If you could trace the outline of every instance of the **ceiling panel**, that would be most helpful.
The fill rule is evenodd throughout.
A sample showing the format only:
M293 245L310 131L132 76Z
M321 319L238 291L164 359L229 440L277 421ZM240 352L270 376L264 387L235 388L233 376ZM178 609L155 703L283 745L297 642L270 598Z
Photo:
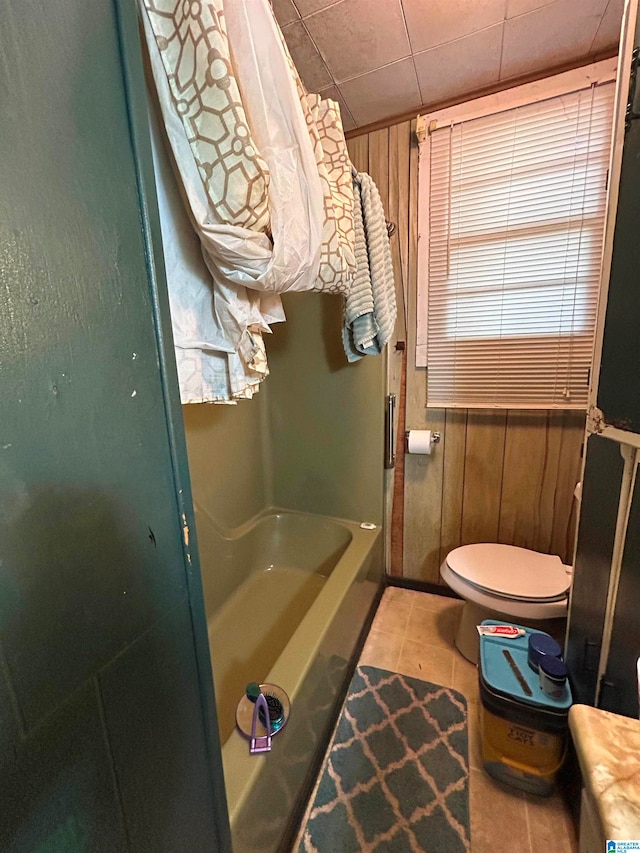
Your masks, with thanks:
M304 23L331 71L335 82L339 83L389 64L410 55L410 48L400 0L343 0L327 8L305 18Z
M441 45L419 54L414 57L423 103L437 103L453 97L475 91L498 82L500 73L501 51L504 25L502 22L494 26L487 28L461 39Z
M416 109L421 105L421 99L414 64L411 58L408 58L347 81L339 86L355 122L360 126L381 120L389 115Z
M311 39L303 22L300 20L282 29L292 58L307 89L312 92L316 92L320 89L328 87L333 83L333 79L313 40Z
M277 19L281 27L284 27L288 24L298 20L300 16L295 5L292 0L272 0L272 5Z
M338 102L340 109L343 126L343 130L346 132L355 128L357 125L346 103L342 94L336 85L333 85L328 88L318 91L322 98L334 100Z
M345 128L359 127L448 101L452 101L496 84L559 69L564 65L587 63L616 49L624 0L336 0L271 0L296 65L307 88L340 101Z
M408 0L402 0L412 49L416 53L459 39L472 33L502 22L505 17L507 0L475 0L471 3L467 0Z
M623 8L624 4L624 0L610 0L607 6L591 49L595 53L603 52L618 44Z
M517 17L518 16L552 4L556 0L508 0L507 5L507 18Z
M569 57L588 56L604 12L602 0L583 0L579 3L574 0L556 0L556 2L529 13L505 21L505 27L501 74L502 80L560 65Z
M301 16L306 16L325 8L335 3L337 0L294 0Z

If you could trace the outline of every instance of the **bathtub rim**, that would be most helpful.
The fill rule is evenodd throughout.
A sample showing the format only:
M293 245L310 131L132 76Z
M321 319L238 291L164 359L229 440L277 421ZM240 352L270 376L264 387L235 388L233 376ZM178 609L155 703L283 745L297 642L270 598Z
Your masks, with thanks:
M292 516L326 520L346 528L350 531L356 529L360 532L362 524L370 524L368 520L359 521L322 514L271 505L264 508L244 522L234 527L227 527L220 525L202 505L194 500L194 505L198 512L202 513L224 542L233 542L249 534L262 522L274 516ZM376 526L374 531L382 529L382 524L375 522Z

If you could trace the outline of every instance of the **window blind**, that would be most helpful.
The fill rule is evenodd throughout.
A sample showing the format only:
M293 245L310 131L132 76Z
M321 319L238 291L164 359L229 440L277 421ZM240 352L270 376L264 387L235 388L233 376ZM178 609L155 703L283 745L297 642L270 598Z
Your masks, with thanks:
M426 346L427 406L510 408L586 408L599 287L614 90L614 83L606 83L434 130L430 137L428 213L428 280Z

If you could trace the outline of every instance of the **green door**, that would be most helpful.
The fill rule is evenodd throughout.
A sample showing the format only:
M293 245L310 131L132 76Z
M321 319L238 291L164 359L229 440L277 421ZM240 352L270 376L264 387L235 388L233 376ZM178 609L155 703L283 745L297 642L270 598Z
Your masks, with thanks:
M229 835L188 478L153 195L135 0L4 0L0 32L0 790L0 850L5 851L106 851L205 851L229 849Z

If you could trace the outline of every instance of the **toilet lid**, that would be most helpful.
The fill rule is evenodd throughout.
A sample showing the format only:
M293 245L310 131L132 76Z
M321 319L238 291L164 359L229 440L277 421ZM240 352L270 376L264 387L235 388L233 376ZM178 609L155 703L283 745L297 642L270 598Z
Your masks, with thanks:
M447 563L450 569L463 580L481 590L506 598L534 601L557 601L565 597L570 586L571 578L559 557L540 553L515 546L484 543L462 546L453 550L447 557Z

